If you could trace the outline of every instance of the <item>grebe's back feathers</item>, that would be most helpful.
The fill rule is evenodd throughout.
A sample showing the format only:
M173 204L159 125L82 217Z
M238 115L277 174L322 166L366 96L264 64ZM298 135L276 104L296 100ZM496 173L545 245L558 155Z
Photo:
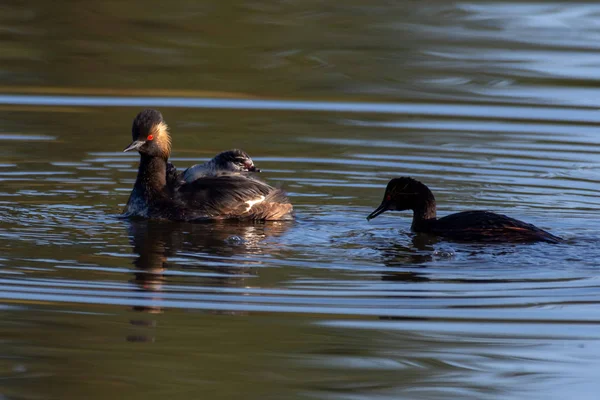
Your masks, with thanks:
M506 241L505 234L510 233L511 240L517 242L542 241L557 243L563 242L563 240L536 226L504 215L486 211L466 211L453 214L434 220L430 221L429 231L436 234L440 234L444 236L469 241L473 240L484 241Z
M177 169L172 163L168 162L167 161L166 172L166 180L168 186L173 187L179 186L182 182L181 181L181 175Z
M268 220L291 219L292 206L282 190L274 188L267 184L244 174L237 173L221 173L214 176L203 177L182 185L177 192L180 201L188 207L197 210L201 210L207 219L225 219L229 218L255 220Z

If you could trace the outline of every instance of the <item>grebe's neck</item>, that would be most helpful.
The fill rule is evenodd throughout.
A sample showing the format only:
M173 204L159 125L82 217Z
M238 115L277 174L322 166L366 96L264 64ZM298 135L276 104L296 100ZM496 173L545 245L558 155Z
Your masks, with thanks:
M428 190L418 197L420 197L417 204L413 209L413 221L411 227L412 230L416 232L420 231L432 222L437 220L436 213L436 202L434 197L431 191L427 187L426 189Z
M124 213L130 215L147 216L152 204L163 200L167 194L166 178L167 162L165 158L155 156L141 155L137 178L129 198Z
M145 191L158 192L162 190L166 187L166 180L167 162L164 158L155 156L141 155L135 187L142 189Z

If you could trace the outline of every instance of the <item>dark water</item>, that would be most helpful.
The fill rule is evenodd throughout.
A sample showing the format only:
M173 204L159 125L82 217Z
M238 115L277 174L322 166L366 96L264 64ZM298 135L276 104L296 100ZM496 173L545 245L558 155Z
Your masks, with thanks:
M598 3L406 2L161 2L36 2L8 2L0 6L0 390L1 399L212 398L438 399L597 398L600 361L599 198L600 178L599 7ZM161 108L174 137L173 163L184 167L232 146L248 150L269 182L287 189L298 213L294 223L193 225L117 219L135 179L137 156L119 152L129 142L131 119L144 106ZM495 210L532 222L568 240L562 245L466 245L413 237L408 213L389 213L367 224L365 217L379 202L388 178L405 175L416 177L434 189L441 214L474 208Z

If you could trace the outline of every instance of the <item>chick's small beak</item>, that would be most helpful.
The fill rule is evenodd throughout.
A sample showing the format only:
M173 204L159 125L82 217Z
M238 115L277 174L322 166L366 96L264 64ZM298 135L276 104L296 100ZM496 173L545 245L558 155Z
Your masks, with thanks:
M145 141L143 141L137 140L139 141L134 141L123 150L123 152L129 152L127 151L135 150L144 145Z
M247 170L247 171L252 172L261 172L261 170L255 167L253 163L251 162L247 162L246 161L245 166Z
M390 202L384 200L372 213L367 216L368 221L372 219L389 210L390 208Z

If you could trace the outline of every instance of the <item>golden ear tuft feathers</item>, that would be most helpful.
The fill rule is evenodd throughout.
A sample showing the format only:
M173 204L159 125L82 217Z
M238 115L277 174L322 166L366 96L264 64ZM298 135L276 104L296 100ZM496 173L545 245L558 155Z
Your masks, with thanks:
M168 125L163 121L157 124L156 124L153 130L153 134L156 145L160 148L164 158L167 159L169 158L171 151L171 138L170 134L168 130Z

